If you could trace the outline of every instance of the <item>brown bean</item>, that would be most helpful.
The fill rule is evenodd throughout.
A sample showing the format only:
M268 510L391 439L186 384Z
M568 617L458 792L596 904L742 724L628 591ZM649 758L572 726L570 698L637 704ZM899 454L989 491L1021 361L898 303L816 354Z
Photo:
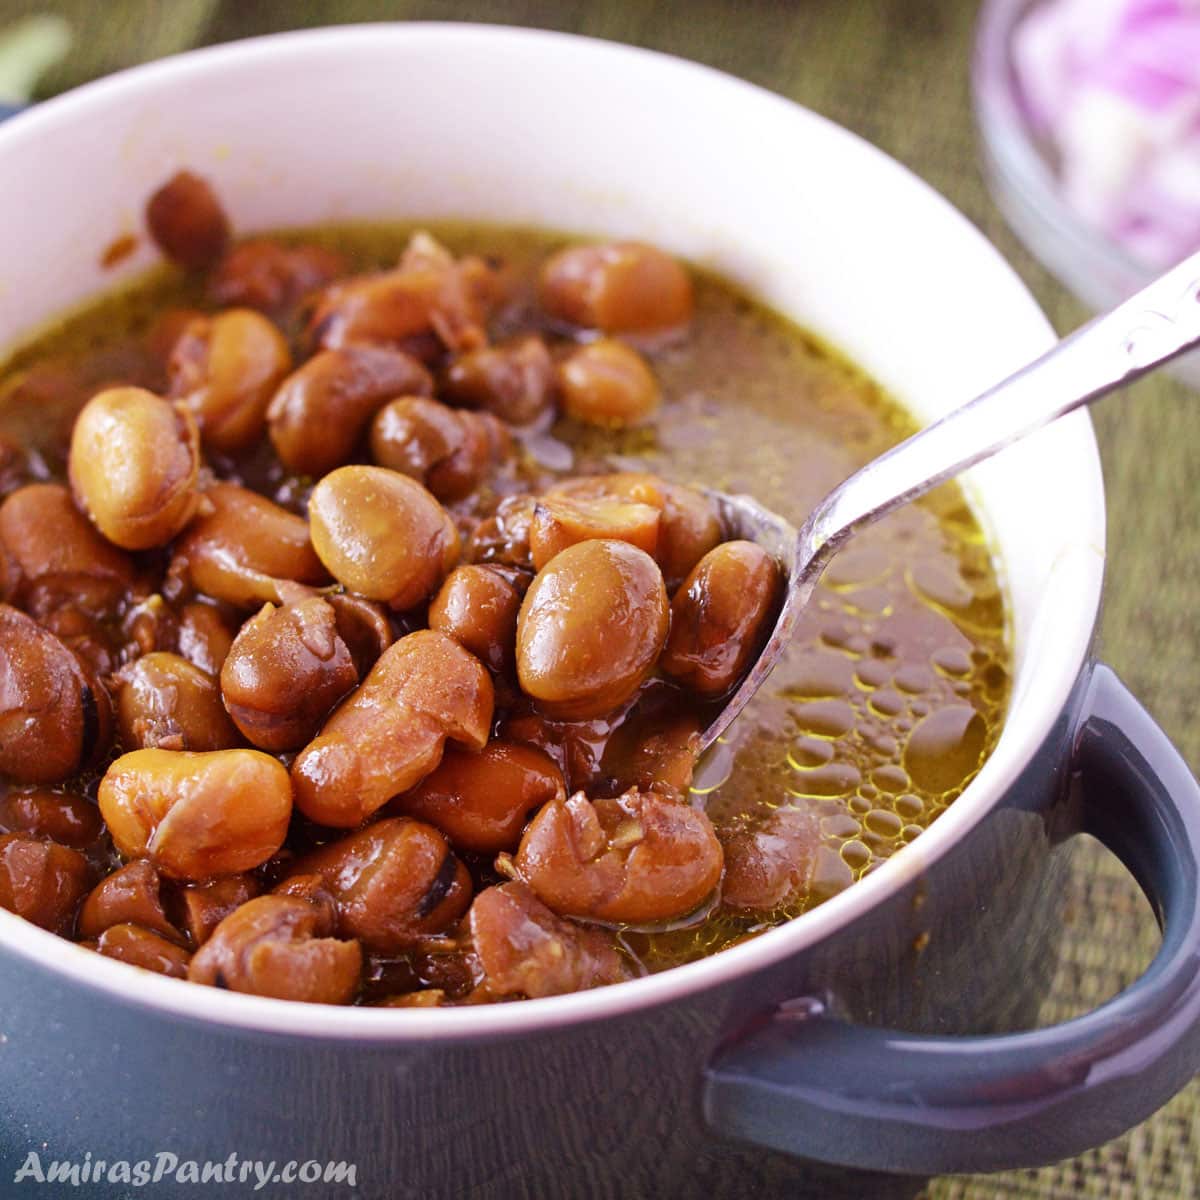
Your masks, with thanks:
M191 602L184 605L180 611L177 638L177 648L180 655L205 672L215 677L220 671L233 641L235 633L215 605L199 602Z
M224 703L237 728L255 745L274 752L297 749L313 738L331 709L359 682L351 652L337 632L335 609L321 597L312 597L277 608L269 604L242 626L222 669L220 680Z
M556 377L564 411L578 421L603 427L621 428L643 423L656 412L661 402L660 388L646 361L633 349L618 341L605 338L587 344L575 350L558 365Z
M96 843L103 831L99 809L80 795L41 788L9 788L0 799L0 832L27 832L75 849L87 849Z
M98 953L122 962L174 978L186 979L191 955L186 949L154 932L132 923L112 925L99 936L95 949Z
M256 493L231 483L216 483L203 493L212 510L197 517L176 544L170 573L186 580L199 592L241 607L283 602L289 589L280 586L286 581L318 586L329 579L310 541L307 522Z
M535 421L552 405L554 396L554 371L549 351L539 335L525 335L499 345L473 350L456 358L445 371L440 391L452 403L466 407L484 409L506 422L523 426Z
M76 592L85 581L99 586L98 600L103 610L113 610L134 582L135 572L130 556L109 543L76 507L67 488L58 484L32 484L11 493L0 506L0 542L25 591L40 582L61 583L66 592Z
M537 574L521 605L517 634L517 667L521 687L551 715L572 719L598 717L618 708L633 696L652 669L667 637L669 611L661 573L651 556L625 542L594 539L566 548Z
M439 764L446 737L478 750L488 741L494 705L493 685L485 667L453 641L436 631L421 630L400 639L385 651L360 687L333 713L319 734L293 761L292 776L297 808L316 823L340 827L355 827L393 796L409 789Z
M535 503L534 496L524 494L505 497L498 505L493 516L481 522L472 533L465 557L470 562L498 564L531 570L530 532Z
M615 949L612 937L597 930L587 930L555 915L525 884L513 882L485 889L475 899L468 914L471 939L490 996L535 998L572 992L619 982L632 976L629 966Z
M615 500L547 496L537 501L530 529L530 547L534 568L539 570L562 550L579 542L596 539L608 539L628 542L653 557L656 553L661 513L659 509L647 504Z
M394 641L395 637L385 609L378 603L352 593L334 593L325 597L334 610L337 630L350 652L359 678L364 678L381 655Z
M511 439L501 423L491 415L454 410L431 399L420 397L402 397L388 403L376 416L371 429L371 456L377 464L398 471L424 484L438 500L449 501L461 499L477 489L493 465L511 454Z
M146 205L146 222L153 239L167 257L187 268L194 270L204 269L220 258L230 240L230 225L214 191L205 180L189 171L179 172L153 193Z
M651 792L630 791L618 798L589 801L583 793L547 804L530 824L523 837L515 861L516 872L559 915L628 923L652 923L681 917L695 910L714 890L722 877L722 848L706 815L685 803Z
M0 605L0 773L26 783L57 783L107 751L112 735L112 710L108 694L74 653L25 614L6 605Z
M123 667L113 679L118 733L122 745L126 750L152 748L168 750L215 751L238 746L240 739L222 704L220 691L214 678L178 655L166 652L152 652Z
M332 918L327 908L299 897L268 895L249 900L223 919L192 958L187 977L192 981L242 992L283 999L335 1004L350 1003L359 988L363 957L359 943L332 938Z
M624 723L606 743L602 760L603 772L623 788L664 791L682 796L690 789L699 749L702 722L691 714L661 717L647 721L639 718Z
M434 828L406 817L381 820L305 856L295 862L293 874L320 876L337 910L337 929L340 936L358 938L364 946L384 954L404 950L423 938L445 931L466 911L472 892L469 872L450 850L444 837Z
M412 608L430 596L458 558L459 542L456 526L440 504L424 487L406 476L380 467L348 466L328 474L313 490L309 505L312 543L325 568L345 587L400 611Z
M41 927L65 936L69 933L79 903L89 886L90 869L86 860L78 851L23 833L13 833L0 837L0 906Z
M274 392L291 368L291 355L282 333L265 317L252 309L230 309L209 317L199 317L187 325L172 351L167 367L171 395L193 414L205 446L221 453L232 454L250 449L261 437L266 425L266 413Z
M176 408L152 393L132 386L102 390L85 405L76 420L72 434L68 466L72 489L79 505L108 540L128 550L141 550L167 543L190 521L198 504L199 439L195 423L188 412Z
M159 875L152 864L145 860L136 860L108 875L88 894L79 911L76 929L78 937L93 939L115 924L132 923L176 941L180 938L179 931L167 916L164 906Z
M725 872L722 890L722 901L727 907L762 912L775 910L807 890L821 839L817 820L811 811L793 806L786 806L772 810L764 822L756 828L737 830L723 837Z
M430 628L441 632L452 638L495 671L507 669L514 663L517 620L522 594L501 567L471 564L457 567L448 576L429 607L428 620Z
M204 884L187 886L180 889L178 901L181 921L194 948L204 944L220 922L247 901L259 895L260 887L256 878L249 874L238 874L213 880Z
M430 396L434 387L431 375L418 360L400 350L373 346L351 346L317 353L282 382L267 411L269 433L279 458L290 471L318 477L347 462L354 454L373 417L388 401L397 396Z
M124 754L110 766L99 786L98 801L117 850L126 858L147 857L163 875L176 879L197 880L244 871L261 864L278 851L286 835L292 806L291 790L286 769L276 760L257 751L238 749L201 753L148 749Z
M725 542L709 552L692 571L672 602L671 631L659 665L665 673L704 697L717 697L736 685L753 661L767 635L778 598L781 582L778 564L764 549L750 541Z
M604 244L570 247L552 256L542 267L539 283L539 301L545 311L563 321L608 332L656 332L688 324L694 311L691 278L678 261L655 247L637 242L617 242Z
M393 809L437 827L457 849L487 854L516 848L523 829L531 814L553 799L565 799L566 793L561 771L547 754L528 746L493 739L480 753L449 746L439 766L413 789L396 798Z
M309 293L347 272L346 259L336 251L314 244L290 246L268 239L244 240L229 250L215 266L208 280L208 296L218 307L246 307L272 315L284 315Z

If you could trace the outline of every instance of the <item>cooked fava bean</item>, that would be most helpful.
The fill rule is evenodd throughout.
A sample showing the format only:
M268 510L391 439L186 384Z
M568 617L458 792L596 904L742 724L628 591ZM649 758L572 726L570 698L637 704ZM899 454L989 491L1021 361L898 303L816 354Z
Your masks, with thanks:
M76 850L23 833L13 833L0 837L0 906L44 928L63 935L69 934L78 904L90 885L90 869L86 859Z
M230 226L222 207L210 185L204 179L184 169L176 174L150 197L146 207L146 222L154 241L168 258L191 270L199 270L209 266L222 255L230 239Z
M561 551L571 545L588 540L609 539L627 542L654 557L657 547L661 511L648 504L613 500L548 496L536 502L530 529L530 547L534 568L539 570Z
M168 750L211 751L232 748L239 744L240 738L222 704L220 690L214 678L177 654L152 651L124 667L114 677L113 685L118 733L124 749L157 748Z
M533 820L523 836L514 864L519 875L548 906L560 915L638 924L675 919L693 911L713 893L722 876L723 851L706 814L682 802L656 793L634 791L615 799L588 800L583 793L547 804Z
M743 675L767 634L780 589L780 571L774 559L759 546L746 540L723 543L709 552L692 571L672 602L671 630L660 664L661 670L704 697L716 697L729 690Z
M310 541L308 523L258 494L233 484L217 482L203 493L212 511L198 516L175 544L171 573L187 580L197 590L213 598L244 607L283 602L283 581L314 585L325 583L329 578Z
M256 878L249 874L238 874L213 880L203 884L186 886L179 891L178 903L181 910L180 919L193 947L197 947L205 943L220 922L247 901L258 895L261 888Z
M135 569L129 556L109 543L76 507L66 486L41 482L21 488L9 495L0 506L0 542L25 591L41 581L59 581L76 589L86 582L99 584L104 606L115 608L116 602L134 583Z
M398 793L408 790L438 765L447 738L478 750L488 742L495 696L491 679L482 664L449 638L435 631L421 630L398 640L384 652L360 687L330 717L318 736L298 755L291 769L297 807L311 820L335 827L354 827Z
M692 784L702 729L700 720L695 714L634 721L619 728L605 745L602 761L603 773L623 788L663 791L685 796Z
M506 669L514 662L517 620L522 595L514 582L503 569L484 564L470 564L457 567L448 576L429 607L428 621L430 628L441 632L452 638L495 671Z
M554 995L620 982L633 974L606 934L599 931L585 929L555 915L527 886L517 881L485 889L473 901L468 918L471 940L489 994L496 997L523 996L533 998Z
M564 549L538 573L526 594L519 613L517 636L517 667L521 687L552 715L577 720L612 712L630 699L651 671L667 638L669 611L661 573L651 556L626 542L593 539Z
M141 388L125 387L101 391L85 405L73 427L68 468L76 500L106 539L127 550L140 550L165 544L186 525L196 511L198 500L199 438L192 416Z
M465 407L484 409L510 424L523 425L533 422L552 405L554 393L554 371L549 352L542 338L536 335L526 335L496 346L484 347L459 356L448 367L442 380L441 393L452 402Z
M337 631L349 650L359 678L363 678L395 638L385 609L378 603L352 593L332 593L325 598L334 609Z
M236 635L215 605L198 602L189 602L181 608L176 636L178 653L194 665L214 677L218 675Z
M616 340L605 338L585 345L575 350L557 366L557 381L565 413L587 424L616 428L639 424L651 416L660 406L661 394L658 383L646 362L635 350Z
M471 562L500 564L525 569L533 569L529 540L535 501L532 495L515 495L506 497L499 503L493 516L481 522L472 533L465 557Z
M108 875L89 893L80 908L77 920L77 934L85 938L97 938L107 929L115 925L131 923L176 941L180 938L179 932L167 916L162 898L160 877L153 865L145 860L136 860Z
M763 823L755 828L738 830L722 838L725 860L722 900L728 907L764 912L772 911L807 890L821 838L817 820L811 811L788 805L772 810Z
M451 501L465 497L478 487L494 464L511 453L511 439L501 423L490 414L455 410L428 398L407 396L392 401L379 411L372 424L370 440L372 458L377 464L402 473L424 484L438 500Z
M251 899L223 919L192 958L188 973L189 980L235 991L283 999L335 1004L350 1003L359 988L363 957L358 942L332 938L333 924L328 908L299 897L270 895Z
M162 874L175 879L196 880L248 870L266 861L280 848L286 835L292 806L291 789L286 769L275 759L257 751L238 749L201 753L148 749L124 754L110 766L99 786L98 802L116 847L124 858L148 858Z
M97 807L79 795L42 788L10 788L0 798L0 832L27 832L75 849L87 849L95 844L104 829Z
M417 482L397 472L378 467L354 466L340 468L324 477L313 490L309 506L312 543L321 561L334 577L348 589L402 611L413 607L429 597L457 560L460 542L453 521L433 496Z
M564 321L609 332L650 333L685 325L690 321L694 305L691 278L679 262L654 246L630 241L595 245L569 247L552 256L542 267L539 284L539 300L545 312Z
M374 415L392 398L400 396L431 396L433 388L432 376L418 360L400 350L377 346L348 346L315 354L282 383L267 409L268 430L279 458L290 471L319 477L351 459Z
M231 248L215 266L208 280L208 297L220 307L246 307L271 315L284 315L309 293L347 272L347 264L342 255L323 246L312 244L290 246L268 239L246 240Z
M351 653L338 633L334 608L320 597L310 597L278 608L269 604L242 626L221 671L220 684L225 706L240 731L256 746L276 752L299 748L314 737L328 713L359 681Z
M384 819L304 856L294 864L294 874L321 877L337 911L337 930L340 936L357 938L369 949L385 953L403 950L423 938L443 932L462 916L469 905L472 891L469 873L449 848L443 835L429 825L405 818Z
M286 339L268 319L252 309L230 309L210 317L200 317L187 324L167 363L171 395L193 414L205 446L221 453L237 453L253 446L265 430L267 409L278 386L290 369L291 358Z
M550 800L566 798L563 776L551 757L534 747L492 739L480 753L450 746L436 769L411 790L394 800L395 810L437 827L457 849L482 853L515 849L528 818Z
M60 640L23 613L6 605L0 605L0 771L10 778L29 783L54 783L66 778L107 750L112 734L112 710L108 694L81 661Z
M359 276L327 287L320 296L309 325L311 341L329 349L356 343L401 345L432 332L446 348L460 353L487 344L484 322L493 287L492 273L480 259L468 258L458 261L426 233L416 233L397 270Z
M101 933L94 947L98 953L125 963L175 978L186 978L191 954L180 945L134 923L112 925Z

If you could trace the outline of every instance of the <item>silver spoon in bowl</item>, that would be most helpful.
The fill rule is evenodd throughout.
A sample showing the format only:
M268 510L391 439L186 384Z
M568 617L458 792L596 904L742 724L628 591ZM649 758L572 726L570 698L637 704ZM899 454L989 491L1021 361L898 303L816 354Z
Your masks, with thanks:
M1137 379L1200 344L1200 256L1198 252L1108 313L1095 318L1021 370L863 466L817 504L799 529L747 496L708 491L734 535L757 542L774 555L787 576L787 591L774 627L755 664L702 735L700 751L708 751L761 688L787 646L799 614L832 556L857 531L1064 415Z

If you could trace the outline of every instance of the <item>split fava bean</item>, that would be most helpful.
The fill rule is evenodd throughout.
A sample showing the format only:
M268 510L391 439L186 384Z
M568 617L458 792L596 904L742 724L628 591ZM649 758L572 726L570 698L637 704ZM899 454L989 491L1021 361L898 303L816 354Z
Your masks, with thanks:
M201 753L149 749L130 752L113 762L99 785L98 802L117 850L126 858L146 858L165 876L186 881L242 872L263 863L279 849L286 835L292 807L291 788L286 770L277 760L257 751L238 749Z

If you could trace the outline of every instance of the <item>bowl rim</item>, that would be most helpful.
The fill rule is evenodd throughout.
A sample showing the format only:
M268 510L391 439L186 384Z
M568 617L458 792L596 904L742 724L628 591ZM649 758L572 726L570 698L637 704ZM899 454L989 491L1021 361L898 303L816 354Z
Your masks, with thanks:
M431 1010L327 1006L215 990L155 974L103 957L0 909L0 944L59 978L105 994L111 1000L212 1027L326 1041L375 1043L458 1042L541 1033L548 1029L623 1016L726 986L793 956L861 918L919 877L989 814L1038 746L1030 743L1020 761L1001 768L994 754L959 798L924 833L859 882L806 913L749 941L698 961L608 987L515 1003ZM786 98L718 70L669 54L571 34L486 24L422 22L352 25L283 33L196 50L126 70L46 102L0 130L0 160L10 143L52 135L56 127L85 119L94 103L124 103L147 87L220 71L319 52L353 53L359 47L379 48L381 39L435 43L539 44L549 51L647 64L682 86L725 89L730 98L785 111L789 120L806 124L812 134L852 148L880 174L939 212L939 220L992 264L990 287L1004 289L1029 312L1024 337L1053 345L1053 330L1019 277L974 225L922 179L856 134ZM1103 490L1091 422L1081 412L1068 419L1096 485L1092 532L1103 552ZM1057 715L1085 661L1099 601L1098 574L1092 592L1083 647L1071 678L1058 680Z

